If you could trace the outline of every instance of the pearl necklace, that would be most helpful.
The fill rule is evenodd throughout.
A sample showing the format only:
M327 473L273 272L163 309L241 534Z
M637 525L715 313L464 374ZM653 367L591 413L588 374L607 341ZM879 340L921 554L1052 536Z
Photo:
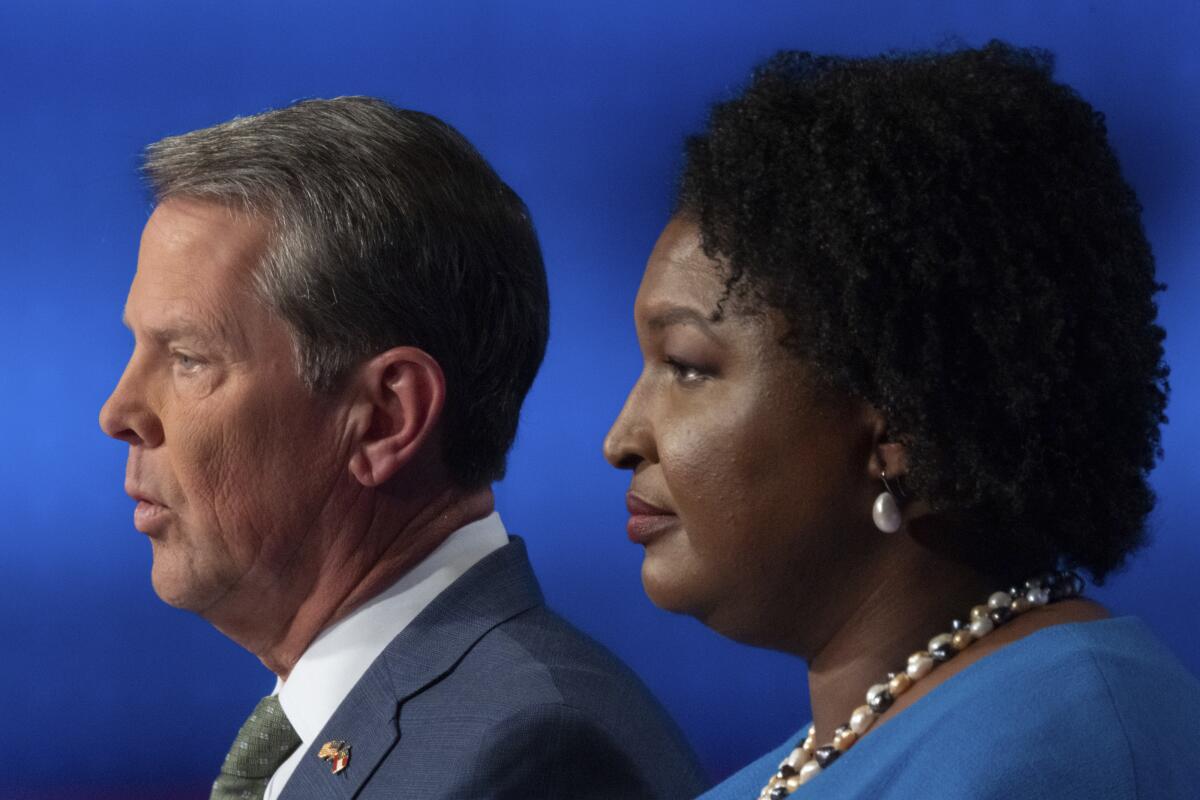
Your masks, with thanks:
M855 709L849 721L835 729L832 742L820 747L815 746L815 727L810 726L806 736L783 761L760 793L759 800L782 800L831 764L869 730L877 718L889 709L895 700L928 674L938 663L943 663L1016 616L1034 608L1080 595L1084 586L1082 578L1070 570L1045 574L1006 591L998 591L989 596L986 603L971 608L968 623L957 619L951 622L951 632L938 634L929 641L927 647L910 655L904 670L888 674L886 681L871 686L865 694L865 704Z

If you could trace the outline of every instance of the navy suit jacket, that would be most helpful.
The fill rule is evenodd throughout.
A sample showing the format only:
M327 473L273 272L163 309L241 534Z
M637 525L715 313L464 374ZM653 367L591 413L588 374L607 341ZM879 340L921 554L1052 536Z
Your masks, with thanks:
M283 800L494 798L498 799L579 798L693 798L706 786L702 772L675 725L632 672L602 647L546 608L521 540L513 537L507 545L487 556L441 594L395 638L361 678L309 748L279 797ZM351 748L349 764L337 775L316 754L328 740L342 740Z

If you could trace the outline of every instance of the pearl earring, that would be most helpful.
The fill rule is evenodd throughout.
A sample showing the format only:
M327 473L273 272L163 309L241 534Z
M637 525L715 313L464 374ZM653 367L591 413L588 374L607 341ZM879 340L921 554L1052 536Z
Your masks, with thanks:
M902 524L902 516L895 496L891 491L886 478L886 470L882 470L880 477L884 484L885 490L877 496L873 504L872 515L874 523L879 530L885 533L894 533L899 530Z

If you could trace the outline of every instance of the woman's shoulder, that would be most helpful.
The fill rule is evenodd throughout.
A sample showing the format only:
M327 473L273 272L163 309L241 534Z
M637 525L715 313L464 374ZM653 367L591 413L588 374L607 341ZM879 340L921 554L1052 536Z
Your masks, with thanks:
M1200 683L1138 619L1125 617L1047 627L977 662L946 681L890 722L871 732L826 771L797 792L794 797L845 798L858 797L887 798L928 797L1001 798L1021 794L1069 799L1094 797L1135 798L1186 796L1200 785L1200 762L1191 750L1200 738ZM788 741L704 796L708 800L754 796L795 741Z
M1200 761L1193 756L1191 743L1200 740L1200 683L1140 620L1129 616L1046 627L983 659L946 682L879 731L874 742L869 734L856 748L868 774L876 773L886 789L880 797L905 797L921 779L946 786L945 797L1008 797L1018 792L1060 798L1148 798L1189 796L1200 783Z
M1095 779L1107 775L1129 787L1127 793L1113 796L1144 798L1193 796L1200 785L1200 760L1194 755L1195 742L1200 741L1200 682L1137 617L1118 617L1093 622L1056 626L1031 636L1027 647L1015 651L1013 660L1002 677L1007 684L1016 684L1013 701L1004 702L998 698L988 704L998 721L1011 727L1024 718L1047 734L1033 737L1033 746L1046 751L1048 757L1075 760L1075 765L1052 770L1076 782L1089 767L1096 767ZM1030 706L1027 714L1017 713L1018 702Z
M1200 732L1200 682L1139 619L1129 616L1051 626L1036 632L990 656L945 684L945 691L932 693L931 711L944 710L972 698L978 716L994 715L997 719L1047 723L1065 714L1083 724L1109 719L1122 729L1145 729L1151 742L1167 731Z

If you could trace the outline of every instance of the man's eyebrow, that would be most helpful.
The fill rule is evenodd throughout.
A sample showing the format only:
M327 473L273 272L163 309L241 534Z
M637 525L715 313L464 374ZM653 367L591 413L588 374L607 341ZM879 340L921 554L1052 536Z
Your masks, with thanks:
M181 338L192 338L204 341L212 341L220 338L220 332L200 323L190 320L179 319L167 322L161 325L149 326L144 328L145 333L152 339L159 342L164 342ZM132 326L127 315L123 313L121 319L122 324L128 329L132 331Z
M675 306L664 310L652 313L645 321L646 326L652 330L658 331L674 325L689 325L695 327L711 338L716 338L712 318L692 308L683 306Z

